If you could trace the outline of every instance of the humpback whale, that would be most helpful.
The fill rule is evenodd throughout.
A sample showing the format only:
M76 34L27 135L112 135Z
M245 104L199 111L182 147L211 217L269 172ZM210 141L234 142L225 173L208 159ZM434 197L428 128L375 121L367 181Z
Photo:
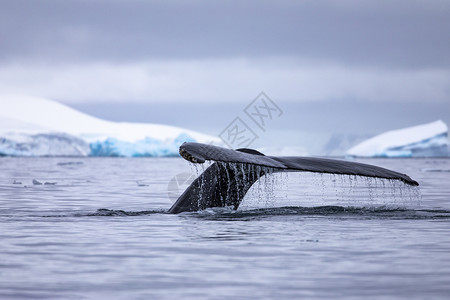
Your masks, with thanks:
M277 172L308 172L363 176L397 180L412 186L416 186L420 184L407 175L383 168L367 164L341 160L310 157L289 157L267 156L253 149L243 148L234 150L211 145L190 142L181 144L179 151L180 155L188 161L201 164L208 160L214 162L201 174L191 184L182 194L168 211L174 214L202 210L207 208L231 206L237 209L248 190L258 179L267 174Z

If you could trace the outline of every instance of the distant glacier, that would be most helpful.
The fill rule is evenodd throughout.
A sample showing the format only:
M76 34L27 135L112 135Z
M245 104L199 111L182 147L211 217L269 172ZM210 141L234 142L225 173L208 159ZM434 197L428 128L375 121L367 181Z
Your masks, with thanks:
M184 142L196 142L222 144L219 138L183 128L165 125L106 121L83 113L57 102L41 98L18 96L0 96L0 155L17 156L112 156L129 157L152 156L178 156L178 147Z
M448 126L440 120L434 122L398 130L389 131L364 141L353 147L347 151L347 156L362 157L440 157L449 156Z

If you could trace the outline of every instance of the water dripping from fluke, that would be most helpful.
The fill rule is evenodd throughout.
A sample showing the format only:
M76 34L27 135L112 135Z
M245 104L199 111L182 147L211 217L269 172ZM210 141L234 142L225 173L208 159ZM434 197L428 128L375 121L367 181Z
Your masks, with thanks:
M405 194L416 196L417 192L410 192L404 193L409 186L417 187L418 183L406 175L394 171L371 165L347 161L306 157L284 157L266 156L254 150L248 149L233 150L214 146L196 143L184 143L180 148L180 154L189 161L202 165L201 173L178 199L170 209L168 213L192 212L209 208L234 206L234 209L238 209L247 193L257 181L257 187L258 199L264 199L265 207L286 206L285 203L277 203L275 190L280 186L284 186L287 184L279 184L277 177L272 177L274 173L293 172L310 173L319 174L319 184L311 185L315 190L308 193L312 200L317 200L316 193L318 186L322 194L321 199L330 198L330 193L334 194L334 200L346 206L346 202L358 197L349 195L349 191L361 194L366 193L366 200L371 206L390 204L386 199L379 199L382 194L386 195L386 187L392 186L394 197L394 203L397 204L396 196L403 200ZM205 161L213 162L207 168L203 167ZM388 184L380 184L380 179L387 180ZM303 191L299 190L297 194L300 198ZM397 196L397 188L401 194ZM334 186L328 186L330 181Z

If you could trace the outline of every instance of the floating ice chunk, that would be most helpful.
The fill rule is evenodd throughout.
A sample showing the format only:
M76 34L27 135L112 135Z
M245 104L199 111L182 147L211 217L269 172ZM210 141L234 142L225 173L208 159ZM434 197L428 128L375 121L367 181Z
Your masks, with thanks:
M32 180L33 185L41 185L43 184L39 181L35 179Z
M440 120L430 123L403 129L390 131L376 136L357 145L347 151L347 155L361 157L421 157L444 156L449 156L448 126Z
M77 165L81 165L84 163L80 161L69 161L67 162L58 162L57 165L60 166L68 166Z

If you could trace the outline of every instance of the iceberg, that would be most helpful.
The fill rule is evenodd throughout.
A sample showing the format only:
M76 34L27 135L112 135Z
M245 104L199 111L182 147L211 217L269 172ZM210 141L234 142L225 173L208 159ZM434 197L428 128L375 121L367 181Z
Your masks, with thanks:
M356 157L427 157L448 156L450 152L449 150L448 129L447 125L440 120L430 123L397 130L389 131L364 141L348 150L346 155Z
M195 142L195 140L186 134L182 134L175 139L170 141L162 141L148 137L144 139L133 142L122 141L115 138L108 138L102 141L98 141L90 143L91 156L111 156L134 157L149 157L172 156L178 156L179 146L184 142Z
M12 95L0 96L0 155L21 156L116 156L127 157L150 156L173 156L178 155L178 146L184 142L198 142L222 145L220 138L178 127L158 124L122 122L114 122L100 119L78 111L55 101L42 98Z
M64 133L43 133L35 134L11 133L0 135L0 155L17 156L87 156L90 152L89 145L83 140Z

